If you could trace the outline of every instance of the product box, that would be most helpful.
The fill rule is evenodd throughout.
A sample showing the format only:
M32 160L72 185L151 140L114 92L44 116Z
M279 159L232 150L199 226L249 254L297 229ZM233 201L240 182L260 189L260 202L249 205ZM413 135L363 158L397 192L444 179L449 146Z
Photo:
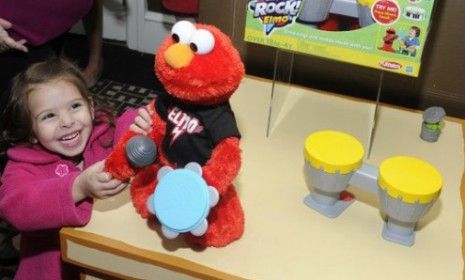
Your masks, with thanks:
M418 77L424 47L429 29L434 0L250 0L247 5L245 37L245 41L346 62Z

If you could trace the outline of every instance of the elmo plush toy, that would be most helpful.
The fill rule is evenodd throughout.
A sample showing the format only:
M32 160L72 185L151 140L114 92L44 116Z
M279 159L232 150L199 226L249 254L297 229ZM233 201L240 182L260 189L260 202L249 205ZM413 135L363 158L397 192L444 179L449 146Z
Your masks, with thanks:
M154 68L156 75L163 85L166 91L158 95L149 105L152 112L152 130L148 135L157 145L157 158L155 162L145 167L135 167L130 164L125 154L126 143L136 134L129 130L119 142L113 152L106 160L105 167L114 177L124 180L134 176L130 189L131 198L138 213L145 218L154 217L146 206L147 198L153 194L158 182L157 173L161 167L168 166L174 169L181 168L192 161L201 165L201 175L207 184L215 188L219 194L219 203L211 209L208 218L208 228L205 234L196 237L190 233L184 234L187 240L204 246L222 247L241 237L244 229L244 213L232 182L238 173L241 164L239 143L240 135L228 100L238 87L244 75L244 66L237 51L228 37L217 28L209 25L191 23L187 21L180 21L173 26L170 36L163 41L156 55Z

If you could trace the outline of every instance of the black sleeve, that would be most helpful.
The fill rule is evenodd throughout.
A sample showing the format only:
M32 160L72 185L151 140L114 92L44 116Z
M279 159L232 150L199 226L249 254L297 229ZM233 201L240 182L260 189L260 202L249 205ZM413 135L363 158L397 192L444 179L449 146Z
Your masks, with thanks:
M208 127L207 128L212 140L216 146L217 144L226 138L231 137L235 137L240 138L241 136L237 126L234 114L230 107L229 103L226 103L216 108L214 114L210 114L211 118L205 121L205 123Z

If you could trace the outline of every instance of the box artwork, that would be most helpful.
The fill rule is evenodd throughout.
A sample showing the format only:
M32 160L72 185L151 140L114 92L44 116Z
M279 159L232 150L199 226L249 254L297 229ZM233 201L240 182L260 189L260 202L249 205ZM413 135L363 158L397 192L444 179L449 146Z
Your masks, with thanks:
M429 28L434 1L430 0L252 0L247 3L245 41L276 47L282 49L303 53L394 72L401 74L417 77L419 73L422 55Z

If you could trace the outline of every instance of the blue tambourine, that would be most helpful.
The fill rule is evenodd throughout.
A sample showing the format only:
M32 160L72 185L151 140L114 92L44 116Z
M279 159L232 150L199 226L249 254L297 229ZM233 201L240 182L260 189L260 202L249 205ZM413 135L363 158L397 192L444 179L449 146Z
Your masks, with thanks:
M154 194L149 197L147 201L147 206L149 211L155 214L162 226L162 232L165 237L169 239L176 238L181 233L190 232L196 236L201 236L207 231L208 227L207 219L210 209L218 203L219 195L216 189L208 185L202 177L202 169L200 165L194 162L190 162L183 168L175 170L167 166L161 168L157 174L158 182Z

